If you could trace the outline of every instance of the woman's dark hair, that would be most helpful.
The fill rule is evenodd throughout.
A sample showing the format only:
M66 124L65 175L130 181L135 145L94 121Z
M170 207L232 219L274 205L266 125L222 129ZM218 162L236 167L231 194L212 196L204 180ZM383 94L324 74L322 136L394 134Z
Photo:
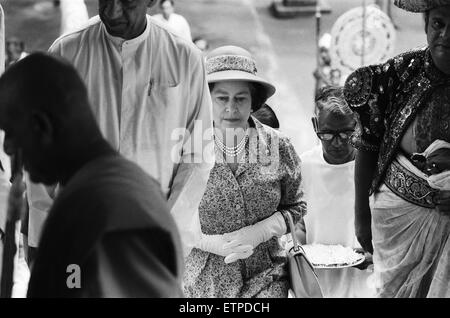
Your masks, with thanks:
M269 105L265 104L262 107L252 114L252 115L262 123L275 129L279 129L280 127L279 121L275 113Z
M248 82L252 101L252 103L251 107L254 112L261 108L261 107L265 102L267 99L264 88L263 86L257 83L252 82ZM216 83L210 83L208 84L210 92L212 92Z
M428 26L429 22L429 19L430 11L427 11L423 13L423 16L425 24L425 33L427 33Z

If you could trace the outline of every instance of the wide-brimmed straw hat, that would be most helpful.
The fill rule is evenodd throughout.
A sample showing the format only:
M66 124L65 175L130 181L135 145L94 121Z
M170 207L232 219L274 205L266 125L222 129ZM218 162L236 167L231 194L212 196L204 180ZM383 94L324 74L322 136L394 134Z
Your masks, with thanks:
M450 5L450 0L395 0L394 3L396 6L407 11L412 12L425 12L440 6Z
M251 54L246 50L240 47L234 46L222 46L211 51L206 58L206 63L207 79L208 83L214 83L226 81L246 81L259 84L261 88L259 94L261 94L265 101L275 93L276 89L272 84L256 75L257 72L256 63Z

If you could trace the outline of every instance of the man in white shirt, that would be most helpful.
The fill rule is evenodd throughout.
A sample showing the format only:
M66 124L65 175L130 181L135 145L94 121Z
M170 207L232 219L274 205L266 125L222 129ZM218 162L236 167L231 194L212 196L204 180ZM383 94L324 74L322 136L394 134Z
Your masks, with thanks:
M174 32L186 39L192 42L190 27L186 19L182 16L178 14L174 13L174 0L163 0L160 2L160 6L162 13L154 15L154 18L163 23L167 26Z
M319 90L316 99L316 115L313 119L314 130L322 143L301 155L303 184L305 197L308 207L308 214L303 218L306 229L306 239L304 231L298 230L303 226L300 222L297 227L297 235L303 243L311 244L340 245L353 248L360 248L354 229L354 166L355 150L349 142L356 125L356 121L352 112L344 100L342 87L326 87ZM367 283L370 273L364 270L351 267L342 269L316 269L321 287L325 297L372 297L374 290Z
M214 163L212 119L212 107L202 55L193 44L168 30L161 24L145 13L147 8L157 0L99 0L99 15L90 19L85 27L75 32L63 35L51 45L50 52L63 57L72 62L86 84L94 114L103 134L113 147L128 159L134 161L159 182L181 234L184 253L188 254L201 232L198 216L198 205L204 193L210 170ZM30 212L29 231L34 237L28 240L37 246L47 208L41 209L51 201L51 195L45 195L42 185L32 185L38 197L31 195Z

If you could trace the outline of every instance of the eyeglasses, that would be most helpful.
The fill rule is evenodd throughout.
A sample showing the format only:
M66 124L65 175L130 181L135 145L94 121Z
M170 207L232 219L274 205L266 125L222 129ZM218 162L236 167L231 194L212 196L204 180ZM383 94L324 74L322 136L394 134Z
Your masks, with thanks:
M354 130L346 130L344 131L326 131L318 132L316 133L319 139L323 140L324 141L330 141L337 137L338 137L342 140L347 141L351 136L354 132Z

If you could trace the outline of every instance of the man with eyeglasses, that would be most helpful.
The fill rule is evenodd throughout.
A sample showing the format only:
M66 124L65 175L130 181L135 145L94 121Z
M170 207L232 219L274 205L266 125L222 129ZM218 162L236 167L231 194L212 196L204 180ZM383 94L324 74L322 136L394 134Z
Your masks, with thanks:
M328 87L319 89L316 99L315 115L312 119L315 132L320 140L320 144L301 155L303 182L305 197L308 207L308 212L304 219L304 223L298 223L296 234L303 243L312 244L341 245L346 247L357 248L361 247L356 239L354 227L354 161L356 151L349 142L356 127L356 121L353 113L348 106L344 99L342 87ZM318 277L325 297L370 297L374 295L374 290L366 283L370 274L366 269L369 262L365 262L359 269L353 267L341 269L329 269L317 270Z

